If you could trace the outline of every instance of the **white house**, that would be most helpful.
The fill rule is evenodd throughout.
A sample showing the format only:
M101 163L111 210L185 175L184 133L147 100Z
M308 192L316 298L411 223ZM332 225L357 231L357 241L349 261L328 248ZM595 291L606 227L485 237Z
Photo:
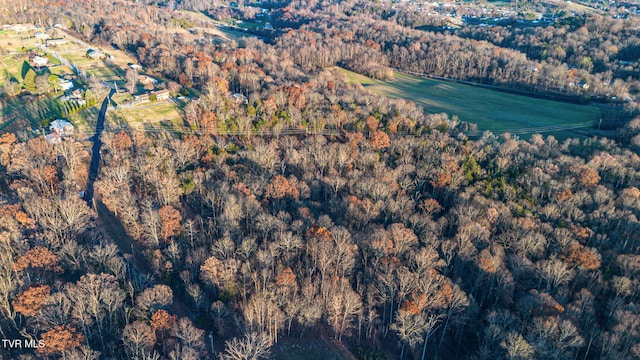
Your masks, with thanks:
M52 133L55 133L62 137L73 135L74 131L74 128L72 124L67 121L59 119L58 119L50 123L49 127Z
M48 33L42 32L36 32L34 35L36 39L45 40L51 37L50 36Z
M236 103L243 102L241 103L247 104L248 102L248 100L246 96L242 94L238 93L235 93L231 96L235 99Z
M47 47L56 46L62 45L67 43L67 40L65 39L60 38L56 39L47 39L46 41L46 45Z
M87 56L88 56L93 59L102 59L105 55L103 52L92 49L89 49L87 52Z
M54 145L59 143L62 141L62 137L56 133L51 133L46 135L45 134L45 138L48 143Z
M34 65L39 67L47 65L49 60L48 59L47 57L35 56L34 56L32 60L32 62Z
M154 92L158 101L162 101L167 100L170 98L170 92L168 89L165 89Z
M64 80L60 81L60 83L61 88L65 91L70 90L74 88L74 85L72 81L68 80Z

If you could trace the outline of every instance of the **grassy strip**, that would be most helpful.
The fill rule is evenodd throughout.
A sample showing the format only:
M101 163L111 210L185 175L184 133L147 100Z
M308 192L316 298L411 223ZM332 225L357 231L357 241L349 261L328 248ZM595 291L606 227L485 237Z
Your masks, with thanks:
M600 109L595 106L574 104L530 97L502 92L468 85L422 78L395 72L395 81L380 81L340 68L339 70L345 74L348 82L362 85L366 89L376 94L413 101L424 108L426 114L445 113L458 116L460 120L478 124L480 130L489 130L497 133L510 132L519 134L548 133L565 137L576 127L585 126L598 121L601 115Z

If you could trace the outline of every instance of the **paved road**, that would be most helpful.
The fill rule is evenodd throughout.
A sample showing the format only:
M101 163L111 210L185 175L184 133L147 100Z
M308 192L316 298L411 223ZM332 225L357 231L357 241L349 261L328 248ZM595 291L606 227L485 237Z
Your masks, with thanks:
M104 100L97 120L95 134L93 138L92 156L89 171L89 175L86 188L83 199L92 207L92 203L94 192L94 184L99 172L99 168L101 157L100 153L102 145L101 136L104 129L104 123L107 109L112 96L116 90L112 88L108 96Z

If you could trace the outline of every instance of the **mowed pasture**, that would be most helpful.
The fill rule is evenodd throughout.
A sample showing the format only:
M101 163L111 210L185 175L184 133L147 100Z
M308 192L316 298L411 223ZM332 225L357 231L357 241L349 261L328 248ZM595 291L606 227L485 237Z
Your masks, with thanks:
M396 72L394 81L380 81L340 68L349 83L360 84L371 93L412 101L419 105L429 114L446 113L451 117L455 115L463 121L477 124L480 131L488 130L498 134L508 132L526 137L536 132L545 135L553 135L561 139L578 135L588 135L594 131L592 126L601 118L601 111L598 107L530 97L469 85L423 78Z
M107 114L107 121L110 126L116 127L121 126L121 119L126 119L130 127L137 127L143 124L155 124L164 121L174 121L182 119L182 114L172 101L159 101L155 102L144 103L137 106L129 107L121 107L113 111L109 111Z

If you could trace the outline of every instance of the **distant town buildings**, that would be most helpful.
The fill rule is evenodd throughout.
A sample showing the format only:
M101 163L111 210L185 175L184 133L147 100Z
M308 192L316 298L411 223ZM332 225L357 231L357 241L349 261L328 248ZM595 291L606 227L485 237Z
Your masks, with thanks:
M17 33L38 29L38 27L34 25L30 24L15 24L11 25L7 25L3 26L3 29L8 30L12 30L16 32Z

